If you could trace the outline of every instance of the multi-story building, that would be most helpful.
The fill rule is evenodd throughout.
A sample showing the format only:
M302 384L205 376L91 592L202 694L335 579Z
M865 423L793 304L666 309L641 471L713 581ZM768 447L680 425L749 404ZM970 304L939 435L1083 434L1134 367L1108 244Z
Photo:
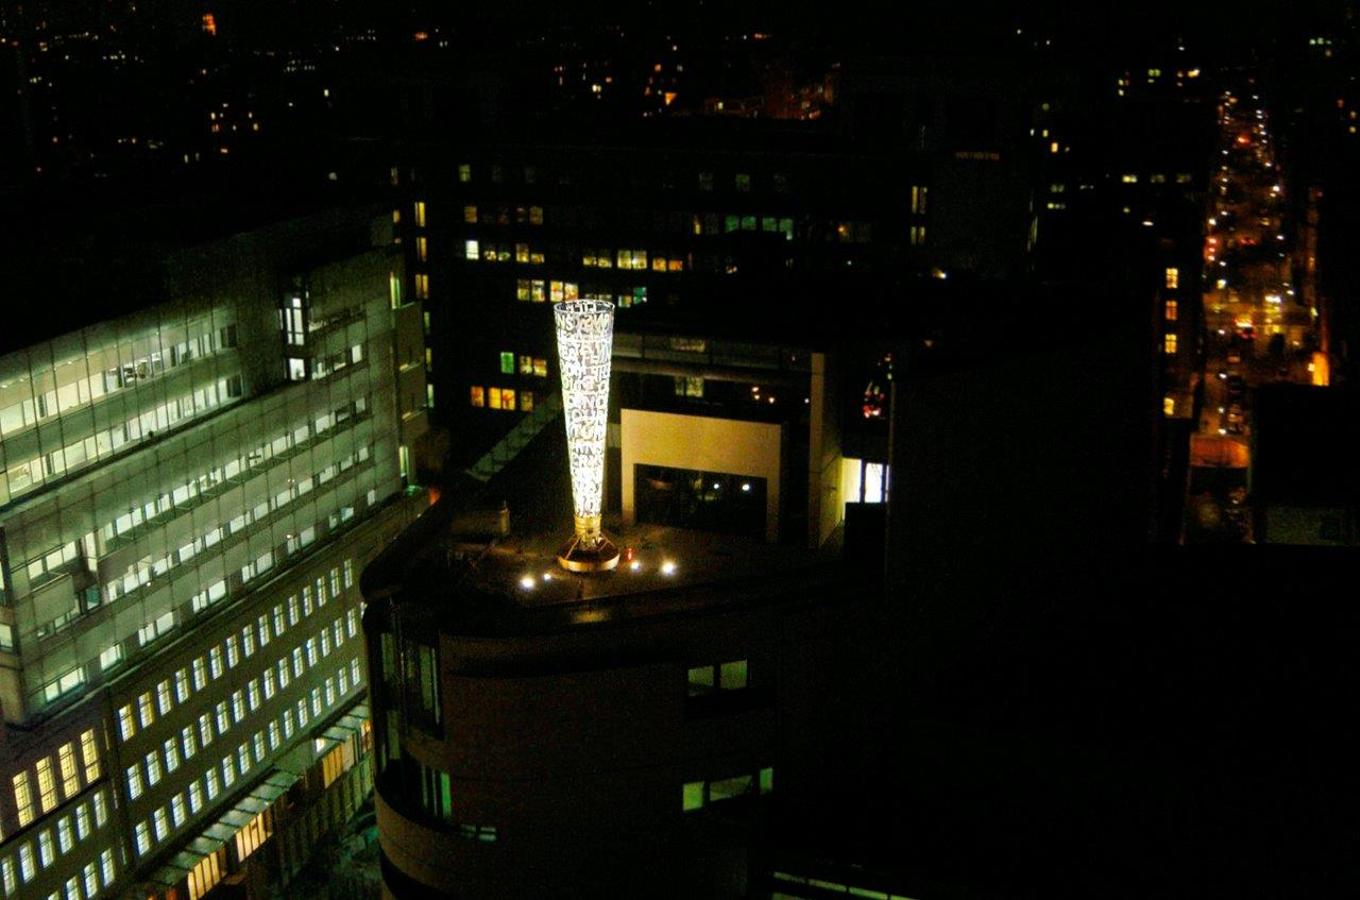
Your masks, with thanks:
M0 754L0 896L87 898L135 889L140 895L199 896L225 877L287 884L317 841L360 803L368 776L356 763L367 744L364 674L359 662L357 573L424 502L404 468L425 424L420 308L400 293L402 265L383 218L361 208L283 219L225 238L147 251L132 290L116 290L117 277L84 260L85 284L110 298L81 328L13 347L0 360L0 572L0 701L5 719ZM92 308L73 290L60 300L70 308Z
M875 595L875 571L844 567L835 552L771 545L758 538L646 525L609 525L628 557L615 572L588 577L564 572L554 561L556 511L567 508L564 437L554 428L537 439L488 498L508 493L511 526L489 540L460 531L458 510L479 503L476 491L451 491L363 574L364 627L374 688L375 794L384 893L394 897L610 896L739 897L758 881L769 824L841 789L827 771L849 772L859 743L845 740L857 710L831 701L854 656L865 603Z

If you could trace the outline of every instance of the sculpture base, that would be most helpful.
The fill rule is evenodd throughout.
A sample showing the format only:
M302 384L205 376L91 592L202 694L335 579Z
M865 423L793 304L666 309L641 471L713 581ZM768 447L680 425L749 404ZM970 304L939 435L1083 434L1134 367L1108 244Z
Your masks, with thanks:
M618 548L607 537L601 536L601 540L593 547L583 546L580 536L574 536L559 548L556 557L558 564L568 571L579 573L601 572L611 570L617 566L620 555Z

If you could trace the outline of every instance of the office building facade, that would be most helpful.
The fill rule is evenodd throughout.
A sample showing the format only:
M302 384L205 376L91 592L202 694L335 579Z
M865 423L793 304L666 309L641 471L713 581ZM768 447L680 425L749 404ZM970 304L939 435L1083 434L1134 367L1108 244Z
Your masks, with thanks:
M248 882L255 861L284 884L332 822L317 823L307 805L339 782L346 800L324 804L333 819L359 802L365 732L356 573L424 500L402 470L425 425L419 308L400 294L402 263L368 209L316 214L165 253L147 308L10 352L0 362L4 603L0 608L0 696L5 722L0 758L0 896L87 898L125 891L197 897L226 877ZM310 834L284 840L304 820ZM256 852L276 834L269 853Z

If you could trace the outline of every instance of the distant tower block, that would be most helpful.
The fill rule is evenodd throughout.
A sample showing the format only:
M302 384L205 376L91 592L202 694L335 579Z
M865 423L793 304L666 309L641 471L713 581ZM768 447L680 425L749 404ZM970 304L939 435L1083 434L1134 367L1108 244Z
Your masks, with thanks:
M608 571L618 564L619 550L601 531L601 514L614 308L608 301L575 300L556 303L554 308L574 509L575 535L558 550L558 564L573 572Z

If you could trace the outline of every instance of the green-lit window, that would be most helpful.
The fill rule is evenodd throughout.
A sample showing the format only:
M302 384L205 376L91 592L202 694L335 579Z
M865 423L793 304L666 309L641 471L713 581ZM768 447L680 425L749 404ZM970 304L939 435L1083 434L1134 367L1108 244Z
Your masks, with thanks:
M719 687L723 690L738 690L746 688L748 684L747 660L737 660L722 663L720 667Z
M701 809L705 802L705 782L688 782L683 785L682 800L682 811L686 812Z
M460 182L465 183L470 182L472 178L472 168L470 164L465 163L459 165L458 169L459 179Z
M724 231L730 233L740 230L741 221L741 217L737 215L726 215Z
M515 354L511 352L502 352L499 354L500 364L500 372L503 374L514 374L516 359Z
M757 228L757 217L753 215L746 215L741 218L741 230L746 231L755 231Z
M773 792L773 767L765 767L760 770L758 778L759 784L759 793L763 795Z
M751 178L749 174L743 173L737 173L735 177L735 187L738 192L749 192L751 188Z
M709 666L688 668L688 695L692 697L705 695L714 691L714 666Z
M751 793L754 779L752 775L747 774L713 781L708 783L708 801L714 803L724 800L743 796Z

